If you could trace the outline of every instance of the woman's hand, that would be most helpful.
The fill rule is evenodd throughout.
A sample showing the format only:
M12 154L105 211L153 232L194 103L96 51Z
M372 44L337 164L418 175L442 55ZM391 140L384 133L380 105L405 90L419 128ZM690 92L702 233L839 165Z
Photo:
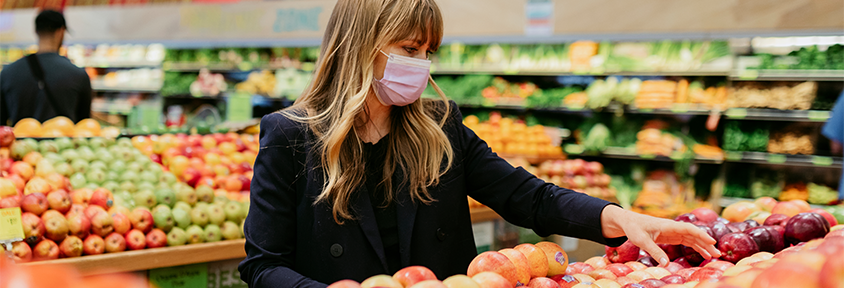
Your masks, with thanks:
M625 236L634 244L647 252L663 266L667 265L669 261L666 253L655 243L677 245L684 245L692 248L702 255L706 260L715 257L720 257L720 251L713 246L717 242L702 230L689 223L680 222L639 214L631 211L627 211L615 205L608 205L603 210L601 216L602 229L605 237L610 238Z

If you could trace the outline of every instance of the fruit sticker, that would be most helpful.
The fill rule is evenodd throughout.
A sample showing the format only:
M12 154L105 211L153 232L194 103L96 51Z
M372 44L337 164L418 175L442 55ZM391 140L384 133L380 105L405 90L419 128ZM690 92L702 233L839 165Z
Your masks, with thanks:
M555 258L554 256L555 261L561 264L561 265L566 264L566 260L565 257L562 252L558 252L556 253L555 254Z

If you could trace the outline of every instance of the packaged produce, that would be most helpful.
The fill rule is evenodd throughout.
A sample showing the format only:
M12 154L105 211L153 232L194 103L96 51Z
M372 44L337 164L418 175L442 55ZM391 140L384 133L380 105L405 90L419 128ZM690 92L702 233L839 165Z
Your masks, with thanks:
M781 83L777 82L772 85L761 82L742 82L734 83L728 94L727 103L727 107L740 108L771 108L783 110L806 110L811 108L816 96L818 87L817 82L810 81L795 85L786 83Z

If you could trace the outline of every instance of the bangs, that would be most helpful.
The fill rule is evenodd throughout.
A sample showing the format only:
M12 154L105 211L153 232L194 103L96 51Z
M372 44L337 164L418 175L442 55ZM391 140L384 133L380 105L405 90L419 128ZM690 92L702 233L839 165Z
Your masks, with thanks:
M433 0L423 0L419 1L411 1L417 3L401 3L406 1L398 1L392 9L399 9L404 11L394 11L393 16L391 20L397 21L396 25L395 34L388 38L390 43L394 43L400 41L408 39L414 39L423 43L429 42L429 48L432 52L436 52L441 44L443 32L443 23L442 16L438 7ZM398 8L402 6L407 7L404 9Z

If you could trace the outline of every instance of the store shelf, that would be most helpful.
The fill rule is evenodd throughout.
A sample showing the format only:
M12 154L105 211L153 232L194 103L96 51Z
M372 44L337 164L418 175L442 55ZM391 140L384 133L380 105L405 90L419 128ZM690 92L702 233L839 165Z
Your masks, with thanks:
M272 63L255 66L250 63L243 63L239 64L229 63L210 63L206 64L202 63L174 62L166 62L162 64L163 70L171 72L197 72L204 68L214 72L239 72L255 70L272 70L289 68L277 63Z
M670 157L657 155L642 155L635 153L635 149L633 149L622 147L609 147L604 151L600 153L592 152L584 152L582 146L574 144L569 144L565 146L564 151L569 155L573 155L585 157L596 157L616 159L638 160L642 160L666 162L675 162L679 160L685 160L684 156L680 154L674 155ZM700 157L698 156L693 159L696 163L707 164L719 164L724 163L725 159L716 159Z
M489 207L483 207L479 208L470 208L470 216L472 223L476 223L494 220L502 218L499 215Z
M737 81L844 81L844 70L738 70L730 73L730 79Z
M841 157L820 156L810 155L798 155L776 154L760 152L741 152L727 151L725 154L726 161L731 162L761 164L782 165L791 166L810 167L823 168L836 168L841 169L844 162Z
M103 68L145 68L160 67L163 63L160 61L130 61L98 60L89 59L85 61L75 64L80 67Z
M726 207L734 203L741 201L747 201L752 202L756 199L745 198L725 197L721 197L718 203L720 207ZM818 205L810 204L810 207L815 208L820 208L822 209L828 207L830 206L822 205Z
M161 90L161 85L155 86L107 86L99 84L92 84L92 90L96 91L105 92L129 92L152 93L156 93Z
M196 244L181 246L156 248L105 254L27 263L22 265L37 267L46 265L61 264L73 266L83 275L88 275L146 270L165 267L169 267L231 259L244 258L246 254L244 249L245 239Z
M727 118L732 119L757 120L778 121L789 121L812 122L826 122L830 116L830 111L824 110L786 110L764 109L731 108L726 110L724 114Z
M436 75L458 75L481 74L504 75L533 76L629 76L718 76L725 77L731 74L729 71L614 71L585 71L579 72L555 70L542 70L518 69L497 67L480 67L468 69L464 69L452 67L436 67L436 64L432 69L431 74Z

